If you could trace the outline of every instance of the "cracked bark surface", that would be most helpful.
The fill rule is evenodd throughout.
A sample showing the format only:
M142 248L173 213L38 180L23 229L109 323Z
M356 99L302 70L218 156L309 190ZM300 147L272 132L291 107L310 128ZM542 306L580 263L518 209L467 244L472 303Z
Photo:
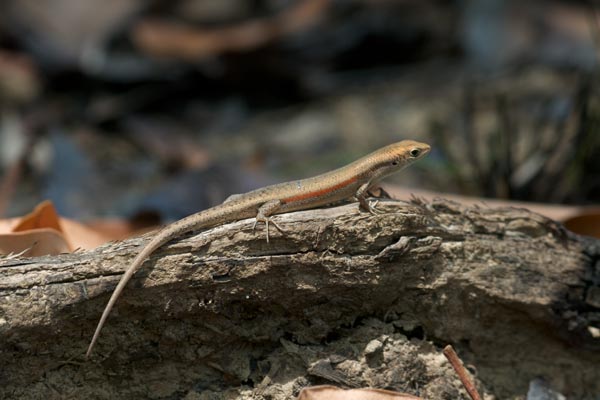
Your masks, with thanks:
M334 384L350 387L370 386L401 391L431 399L467 398L440 349L451 343L466 364L474 366L480 392L508 399L524 395L531 380L542 376L552 388L574 398L598 398L600 388L600 241L566 233L557 223L523 209L495 209L468 207L439 199L431 203L382 200L378 206L381 216L359 212L356 204L280 215L274 219L286 232L271 231L271 242L266 244L262 230L252 231L253 220L240 221L184 237L158 250L135 276L111 314L90 361L84 361L84 353L102 310L120 276L147 237L106 245L93 251L31 259L0 259L0 397L5 398L236 398L284 399L295 396L305 385Z

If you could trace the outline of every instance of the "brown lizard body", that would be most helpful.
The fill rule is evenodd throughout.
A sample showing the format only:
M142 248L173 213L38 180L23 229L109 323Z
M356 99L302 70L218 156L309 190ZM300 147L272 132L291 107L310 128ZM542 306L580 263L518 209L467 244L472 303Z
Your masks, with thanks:
M374 209L366 199L368 189L386 176L400 170L426 155L430 149L429 145L410 140L405 140L382 148L344 167L310 178L269 186L243 194L232 196L223 203L214 207L186 217L167 226L156 234L134 259L120 280L103 312L85 356L89 357L110 312L124 288L134 274L154 251L168 242L188 232L200 229L205 229L246 218L255 217L255 222L265 222L267 241L269 241L269 224L271 215L293 211L309 209L351 198L356 198L364 209L374 214Z

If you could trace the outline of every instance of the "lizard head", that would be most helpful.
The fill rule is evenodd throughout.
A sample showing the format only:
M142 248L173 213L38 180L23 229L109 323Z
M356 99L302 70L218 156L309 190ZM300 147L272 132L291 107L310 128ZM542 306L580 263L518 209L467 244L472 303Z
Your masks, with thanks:
M423 143L411 140L405 140L388 146L383 149L388 151L391 160L391 164L404 167L422 158L427 154L428 154L431 148L428 144Z
M428 154L431 147L427 144L411 140L405 140L387 146L380 149L366 157L372 165L371 170L373 174L371 181L377 181L404 168Z
M379 170L378 177L379 178L386 176L402 169L419 160L427 155L432 148L428 145L429 144L417 142L413 140L403 140L403 141L389 145L378 150L371 155L375 156L372 159L376 161L375 170Z

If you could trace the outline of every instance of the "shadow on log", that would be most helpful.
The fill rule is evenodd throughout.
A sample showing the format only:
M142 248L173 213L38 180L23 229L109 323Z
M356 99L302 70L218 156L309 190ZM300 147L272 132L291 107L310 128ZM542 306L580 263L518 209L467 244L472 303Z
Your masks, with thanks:
M94 251L32 259L0 259L0 349L3 363L0 373L0 398L252 398L283 399L296 396L305 385L329 384L350 387L370 386L406 392L431 399L467 398L465 392L440 350L451 343L467 365L472 365L479 391L502 398L524 396L534 378L543 378L551 388L575 399L600 396L600 241L571 235L552 221L523 209L468 208L442 199L431 203L382 200L377 207L385 213L378 215L359 212L356 204L280 215L273 218L286 232L271 231L271 243L267 244L262 231L252 232L253 220L240 221L183 238L157 251L132 280L106 324L91 360L84 361L84 353L103 308L126 266L148 238L137 238L104 246Z

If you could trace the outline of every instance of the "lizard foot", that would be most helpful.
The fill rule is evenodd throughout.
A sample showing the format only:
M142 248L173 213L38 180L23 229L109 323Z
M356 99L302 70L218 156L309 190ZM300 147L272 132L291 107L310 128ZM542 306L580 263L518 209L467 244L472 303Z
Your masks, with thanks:
M376 208L379 202L379 200L371 201L365 199L361 202L359 198L359 207L373 215L377 215L384 214L385 212Z
M253 225L253 231L255 230L258 223L259 222L263 222L265 223L266 233L266 240L268 244L269 242L269 225L270 223L274 225L280 232L285 233L285 231L276 223L269 217L258 215L255 219L255 221Z
M385 211L378 209L377 206L379 204L379 200L376 200L371 203L369 201L369 212L374 215L380 215L385 213Z

